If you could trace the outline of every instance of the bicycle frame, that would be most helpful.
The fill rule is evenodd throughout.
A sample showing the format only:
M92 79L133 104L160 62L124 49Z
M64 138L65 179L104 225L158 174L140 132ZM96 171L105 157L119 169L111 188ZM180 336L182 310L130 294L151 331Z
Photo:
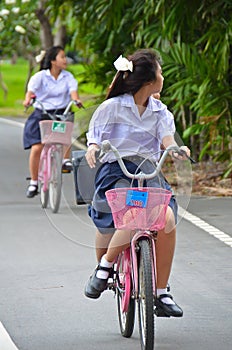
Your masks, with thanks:
M63 147L61 144L57 145L58 144L45 144L42 150L40 158L40 167L38 177L41 182L43 182L43 186L42 188L45 193L49 188L49 181L51 177L51 154L56 150L58 150L60 154L60 156L62 155L62 151ZM42 164L44 164L44 165L43 169L41 169Z

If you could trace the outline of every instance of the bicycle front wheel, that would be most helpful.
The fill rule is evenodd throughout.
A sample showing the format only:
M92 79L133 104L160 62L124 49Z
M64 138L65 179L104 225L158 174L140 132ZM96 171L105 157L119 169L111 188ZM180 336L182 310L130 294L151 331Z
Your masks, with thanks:
M132 334L134 329L135 307L135 301L131 295L131 285L130 262L130 253L129 249L125 250L119 257L118 263L117 280L117 297L118 317L119 321L120 329L122 336L129 338Z
M139 242L140 251L139 266L139 283L138 287L139 291L138 306L138 314L139 328L141 348L143 350L153 350L154 348L155 327L154 322L154 298L153 294L152 271L152 256L150 244L149 240L144 239Z
M47 173L47 153L43 153L45 152L43 149L42 154L40 159L39 170L39 175L40 173L39 179L40 195L40 199L42 207L43 208L47 208L49 196L48 182Z
M51 175L49 183L49 195L50 205L53 213L57 213L59 209L61 197L62 179L62 162L59 150L55 150L51 152Z

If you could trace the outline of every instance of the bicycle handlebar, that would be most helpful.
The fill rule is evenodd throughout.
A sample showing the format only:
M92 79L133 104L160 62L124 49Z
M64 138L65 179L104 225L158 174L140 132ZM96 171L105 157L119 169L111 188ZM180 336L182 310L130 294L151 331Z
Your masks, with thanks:
M110 152L111 150L114 154L125 176L126 176L131 179L144 180L146 180L151 179L155 177L159 174L164 163L166 159L170 152L175 153L176 153L183 156L184 155L188 157L189 158L186 154L184 150L182 150L176 145L172 145L166 148L163 153L158 163L156 168L152 173L148 174L141 172L137 174L133 174L128 171L120 154L116 147L115 147L107 140L106 140L102 142L101 147L101 152L99 156L100 159L104 154Z
M64 121L65 121L68 115L68 111L69 112L72 105L76 105L79 108L83 108L85 107L81 104L83 103L78 102L75 100L71 100L67 106L65 110L62 115L58 115L61 120ZM40 105L44 114L48 115L50 119L55 120L56 120L56 116L54 113L54 115L46 111L42 102L36 99L36 96L32 96L30 104L30 106L34 104L36 102Z

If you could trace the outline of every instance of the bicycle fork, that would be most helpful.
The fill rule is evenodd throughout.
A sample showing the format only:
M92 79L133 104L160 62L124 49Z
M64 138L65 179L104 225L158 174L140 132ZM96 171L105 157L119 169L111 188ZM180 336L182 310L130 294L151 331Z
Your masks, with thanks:
M138 278L138 253L139 249L138 244L139 240L144 239L150 240L149 241L151 245L151 251L152 277L153 292L154 298L156 295L156 277L157 273L156 268L156 259L155 242L157 234L157 232L152 233L149 231L138 231L134 236L132 239L131 244L131 259L132 263L131 266L133 279L133 283L134 295L135 299L138 299L139 295Z

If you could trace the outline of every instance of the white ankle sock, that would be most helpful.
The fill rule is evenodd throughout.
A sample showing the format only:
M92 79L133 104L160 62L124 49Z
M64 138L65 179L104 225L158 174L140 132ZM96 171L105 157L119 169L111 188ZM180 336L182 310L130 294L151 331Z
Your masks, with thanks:
M162 298L162 302L169 305L173 305L175 304L171 298L169 297L164 297L166 298ZM167 290L166 288L164 289L157 289L157 297L158 297L163 294L167 294Z
M34 187L38 185L38 181L36 180L30 180L29 189L28 187L29 191L34 191L36 187Z
M35 185L33 186L38 185L38 181L36 180L30 180L30 185Z
M111 268L113 266L113 262L109 262L105 259L105 255L101 257L100 265L107 268ZM96 276L97 278L106 279L108 278L109 274L109 272L107 271L102 270L98 270Z

